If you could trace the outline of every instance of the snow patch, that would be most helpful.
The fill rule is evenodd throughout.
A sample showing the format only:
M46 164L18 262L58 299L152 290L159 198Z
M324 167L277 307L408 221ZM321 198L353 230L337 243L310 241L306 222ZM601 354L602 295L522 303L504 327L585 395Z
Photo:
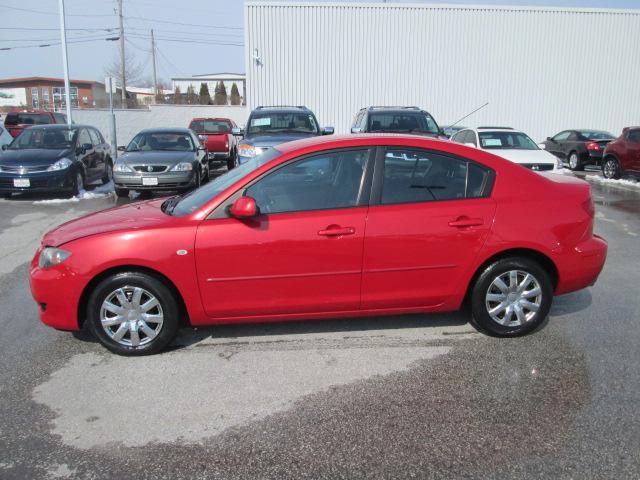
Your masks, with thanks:
M113 182L108 183L97 187L91 190L92 191L81 190L78 196L70 197L72 198L51 199L34 201L33 205L48 204L53 204L76 203L82 200L89 200L107 197L111 195L114 189Z
M601 177L597 175L586 175L586 180L599 184L604 185L622 186L627 187L631 187L636 189L640 189L640 182L635 180L627 179L608 179Z

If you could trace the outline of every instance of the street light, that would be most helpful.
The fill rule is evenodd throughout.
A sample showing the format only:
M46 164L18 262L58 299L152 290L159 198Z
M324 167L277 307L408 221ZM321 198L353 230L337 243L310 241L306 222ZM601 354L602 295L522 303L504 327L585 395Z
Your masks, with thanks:
M65 95L66 105L67 121L70 126L72 123L72 119L70 95L70 87L68 67L67 42L66 36L65 13L64 0L59 0L60 27L64 73Z

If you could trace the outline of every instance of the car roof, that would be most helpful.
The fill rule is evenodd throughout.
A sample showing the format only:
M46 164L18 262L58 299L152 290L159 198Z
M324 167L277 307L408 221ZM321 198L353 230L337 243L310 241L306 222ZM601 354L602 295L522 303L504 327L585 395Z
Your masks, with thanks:
M226 121L230 121L230 119L229 118L219 117L199 117L195 118L192 118L191 122L195 121L208 120Z
M369 134L347 135L330 135L309 137L277 145L275 148L281 152L284 153L309 147L331 144L335 144L335 148L339 148L358 145L363 146L369 146L383 145L386 143L393 145L397 145L403 140L407 140L407 146L417 143L424 143L425 148L429 144L435 145L446 144L453 144L450 141L427 137L423 137L414 135L383 133L367 133Z
M503 133L507 132L516 133L524 133L523 131L519 130L509 127L477 127L475 128L468 128L464 129L474 131L480 133Z
M139 133L191 133L192 131L191 129L182 127L170 128L165 127L163 128L150 128L141 130Z
M297 106L289 105L274 105L272 106L259 106L254 109L251 114L258 112L281 112L285 113L294 112L303 112L307 113L312 111L305 106L301 105Z
M87 128L91 128L96 129L98 128L90 125L80 124L74 124L76 123L70 125L65 123L58 123L56 124L38 124L29 126L29 128L34 128L57 129L66 129Z

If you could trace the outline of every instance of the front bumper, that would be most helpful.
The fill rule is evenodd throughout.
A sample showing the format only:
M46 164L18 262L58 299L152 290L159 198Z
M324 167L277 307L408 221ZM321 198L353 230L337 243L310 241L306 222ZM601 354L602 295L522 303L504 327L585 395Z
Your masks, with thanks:
M0 192L7 193L44 192L67 191L73 189L73 176L70 169L48 172L29 173L22 175L16 173L0 172ZM30 187L14 187L14 179L29 179Z
M78 320L78 306L83 289L89 280L71 271L65 263L46 269L39 268L38 261L42 246L36 253L31 263L29 275L29 282L33 298L38 303L40 320L46 325L61 330L72 331L79 330L80 326Z
M146 174L113 172L113 178L114 184L116 188L135 190L166 190L187 188L195 185L196 176L194 170L185 172L165 172L154 174ZM153 178L157 179L157 185L143 184Z

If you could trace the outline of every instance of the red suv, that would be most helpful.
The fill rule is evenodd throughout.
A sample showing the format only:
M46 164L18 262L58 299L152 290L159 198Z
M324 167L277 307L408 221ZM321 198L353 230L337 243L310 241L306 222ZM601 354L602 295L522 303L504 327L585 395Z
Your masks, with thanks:
M194 118L189 125L189 128L197 134L201 141L206 147L210 164L216 164L225 163L230 171L234 167L237 149L237 142L236 138L232 133L232 129L238 127L233 120L226 118Z
M66 115L60 113L45 111L27 110L29 111L11 112L7 113L4 124L9 133L15 138L26 128L34 125L55 124L66 124L67 122Z
M546 319L554 296L592 286L604 265L608 243L593 233L594 209L589 183L571 176L537 173L479 149L420 136L398 135L351 135L347 137L314 137L278 145L186 195L140 202L92 214L67 223L47 233L31 264L30 283L43 323L62 330L79 330L85 321L105 347L120 354L139 355L157 352L171 342L183 322L195 326L229 323L454 311L468 298L473 320L482 330L498 336L516 336L535 330Z
M622 134L616 139L607 145L604 152L604 159L602 167L603 174L606 178L613 179L619 178L626 173L631 173L640 174L640 127L628 127L623 129Z

